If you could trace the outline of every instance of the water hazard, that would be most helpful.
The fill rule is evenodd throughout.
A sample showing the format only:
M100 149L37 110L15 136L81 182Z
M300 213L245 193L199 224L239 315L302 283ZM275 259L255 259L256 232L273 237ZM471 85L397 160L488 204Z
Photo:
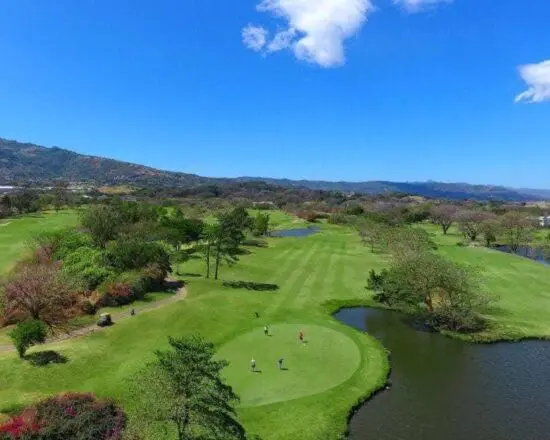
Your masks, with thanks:
M319 232L320 228L318 227L310 227L306 228L302 228L282 230L272 231L269 236L276 237L304 237L315 234L315 233Z
M504 245L496 247L496 250L507 253L515 254L522 257L528 258L543 264L550 265L550 261L546 252L541 249L534 248L528 247L520 247L515 253L507 246Z
M436 333L414 329L403 315L388 311L358 308L341 310L335 317L345 323L377 337L391 353L391 388L378 394L361 407L350 422L350 439L355 440L544 440L550 439L550 341L531 341L485 345L471 344L451 339Z

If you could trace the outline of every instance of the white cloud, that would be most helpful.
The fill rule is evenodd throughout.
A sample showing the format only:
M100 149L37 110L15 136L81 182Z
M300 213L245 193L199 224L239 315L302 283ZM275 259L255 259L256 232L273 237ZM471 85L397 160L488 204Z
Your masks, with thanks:
M454 0L394 0L394 4L401 6L409 12L418 12L429 6L433 6L440 3L450 3Z
M370 0L263 0L257 7L258 11L269 13L285 22L285 29L276 33L275 37L268 43L257 37L259 28L263 30L261 36L267 39L267 31L261 27L249 26L243 30L243 40L246 46L254 50L261 50L267 43L267 52L274 52L286 49L291 49L297 58L326 67L341 65L345 62L344 44L345 40L353 36L360 30L368 15L374 8ZM254 44L250 46L250 39L245 37L245 32L248 37L254 35Z
M517 96L515 100L517 102L523 101L532 103L536 103L550 100L550 60L547 60L540 63L524 65L519 67L520 75L529 87L526 91Z
M286 30L278 32L268 45L268 51L272 52L276 52L291 47L294 39L296 36L296 30L293 28L291 28Z
M242 40L244 45L248 48L255 51L261 51L266 44L268 36L268 31L262 27L258 26L249 25L242 29Z

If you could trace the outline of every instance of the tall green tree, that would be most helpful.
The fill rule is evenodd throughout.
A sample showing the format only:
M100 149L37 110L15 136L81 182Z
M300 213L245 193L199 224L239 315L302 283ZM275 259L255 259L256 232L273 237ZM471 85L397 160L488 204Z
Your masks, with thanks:
M199 247L200 252L202 253L206 268L206 278L210 278L211 266L211 260L213 253L213 249L217 239L219 235L219 225L213 225L209 224L204 227L203 233L203 239Z
M217 281L219 274L219 268L222 261L224 261L230 265L237 262L240 251L240 246L245 237L244 230L246 223L241 221L237 221L233 211L228 214L218 215L218 224L215 230L215 240L214 244L215 258L215 272L214 277Z
M180 339L169 338L170 349L165 351L155 351L156 360L132 381L135 400L138 404L138 421L147 425L168 425L178 440L244 440L246 436L245 430L237 419L234 404L238 403L239 399L230 386L226 385L221 377L223 369L228 365L227 361L215 359L215 348L213 344L197 336L190 336Z
M270 215L267 213L258 212L255 216L253 220L252 231L255 236L264 236L268 234L269 230L270 219Z
M87 229L96 245L102 248L104 248L109 241L116 239L119 233L122 222L120 213L116 208L116 207L104 205L94 205L82 211L80 219L82 226Z
M234 228L241 231L250 230L253 225L253 220L248 213L248 211L244 207L238 206L240 207L236 207L227 213L222 215L225 219L233 224Z

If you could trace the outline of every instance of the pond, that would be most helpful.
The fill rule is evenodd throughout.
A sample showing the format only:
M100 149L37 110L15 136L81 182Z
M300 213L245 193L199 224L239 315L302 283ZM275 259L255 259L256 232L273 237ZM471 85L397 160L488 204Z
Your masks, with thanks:
M550 343L546 341L527 341L519 343L501 343L486 345L471 344L447 338L437 333L413 329L409 318L395 312L372 309L343 309L334 316L345 323L378 338L391 353L391 388L378 394L364 404L350 420L350 440L465 440L529 440L550 439Z
M550 264L550 261L546 257L545 253L542 249L538 249L529 247L520 247L515 254L520 256L534 260L543 264ZM495 249L502 252L514 254L509 247L505 245L501 245L496 247Z
M270 234L271 237L304 237L312 235L319 232L320 228L312 226L313 227L282 230L272 231Z

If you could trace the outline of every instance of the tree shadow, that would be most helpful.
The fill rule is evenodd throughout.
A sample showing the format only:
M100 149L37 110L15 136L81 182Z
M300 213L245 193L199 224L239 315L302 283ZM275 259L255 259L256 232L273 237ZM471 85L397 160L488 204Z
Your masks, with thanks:
M194 273L185 272L177 274L184 277L190 277L195 278L202 277L202 275L198 273Z
M244 240L242 244L246 246L256 247L261 248L266 248L269 246L268 245L267 241L258 239L246 239L248 240Z
M264 283L260 283L248 281L225 281L221 284L225 287L236 289L242 289L258 291L275 291L279 289L279 286L275 284Z
M48 351L44 351L28 354L24 357L31 365L36 366L45 366L51 364L63 364L68 362L68 358L62 355L55 351L51 350L46 350Z
M168 291L176 292L178 289L182 288L185 284L185 283L179 280L165 280L164 285L165 290Z

